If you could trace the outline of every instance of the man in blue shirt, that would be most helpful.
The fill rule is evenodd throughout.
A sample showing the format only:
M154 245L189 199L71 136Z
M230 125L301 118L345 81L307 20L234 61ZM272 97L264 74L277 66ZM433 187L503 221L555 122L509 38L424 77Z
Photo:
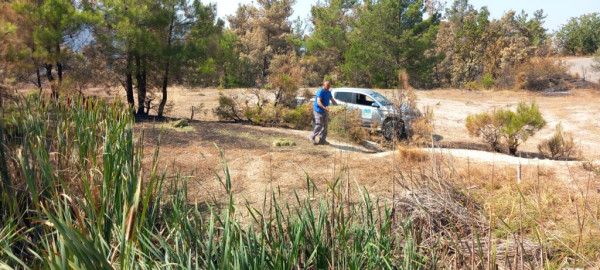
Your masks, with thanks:
M322 88L319 89L316 94L314 106L313 108L315 120L315 124L314 131L309 135L309 139L313 144L317 144L315 140L316 137L319 136L319 140L318 144L330 144L326 140L327 135L328 121L328 114L330 102L334 105L337 105L335 101L332 97L332 93L329 91L330 85L330 81L325 81Z

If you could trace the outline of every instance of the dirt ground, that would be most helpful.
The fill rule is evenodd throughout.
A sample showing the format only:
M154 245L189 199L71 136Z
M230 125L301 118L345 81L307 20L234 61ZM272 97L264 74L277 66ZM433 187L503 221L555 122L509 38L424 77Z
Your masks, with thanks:
M222 150L231 175L233 191L237 202L246 201L257 207L270 192L279 192L293 200L295 191L306 195L307 176L311 177L321 192L326 191L329 184L342 177L347 185L366 187L369 192L389 201L392 197L392 179L399 175L397 151L375 152L362 146L344 142L332 138L329 146L314 146L306 139L310 132L280 128L266 128L242 124L218 122L211 109L216 106L219 91L234 93L246 91L242 89L227 90L174 88L169 94L176 106L167 116L175 118L191 118L191 106L195 107L194 120L189 123L193 130L185 132L168 129L161 130L158 123L151 121L142 121L137 124L146 136L147 162L151 159L152 150L160 136L161 168L167 168L170 178L178 171L183 175L195 175L189 184L190 196L200 201L207 199L224 197L224 190L217 180L217 174L223 177L222 160L216 146ZM582 169L582 161L551 161L524 157L535 156L538 142L552 134L556 124L561 123L566 131L572 132L587 160L598 160L600 140L600 122L594 118L600 114L600 92L596 90L574 90L567 93L548 95L524 92L500 91L433 90L429 91L417 91L418 106L423 109L430 106L434 113L434 130L437 145L443 145L444 149L427 150L448 156L458 164L487 167L491 166L510 171L516 170L515 164L551 170L556 179L569 183L587 179L588 172ZM481 151L485 147L475 138L469 137L464 126L466 115L496 108L514 107L521 101L535 100L548 123L546 127L521 146L519 150L523 158L512 157L508 155ZM271 142L279 138L292 139L297 145L288 147L274 147ZM381 90L387 95L394 95L390 90Z
M293 192L307 189L307 175L312 178L320 191L325 191L328 183L334 182L341 174L343 168L350 168L342 173L347 184L364 186L373 194L390 199L392 192L392 179L398 175L398 160L396 151L376 153L367 148L331 138L329 146L314 146L306 140L310 132L279 128L267 128L241 124L218 122L212 111L218 104L219 93L234 94L248 93L246 89L185 88L175 87L169 89L169 102L173 105L167 116L173 118L190 118L194 107L194 117L190 123L191 131L183 132L170 129L160 130L160 124L149 120L140 121L137 125L146 137L146 160L149 165L154 147L160 136L161 168L167 168L169 178L178 171L183 175L195 175L189 185L190 195L199 200L222 197L224 190L216 179L216 174L223 175L221 168L222 160L216 147L217 144L223 152L231 174L232 184L236 198L254 204L262 202L266 192L276 191L293 196ZM600 160L600 121L596 120L600 112L600 91L596 89L574 90L562 93L545 94L520 91L471 91L448 89L444 90L417 90L417 106L423 111L429 109L433 110L433 131L436 145L445 149L427 149L445 155L459 163L478 164L483 167L504 167L508 170L515 170L517 164L536 167L540 166L552 171L558 180L568 182L580 179L588 179L589 172L582 169L583 162ZM515 108L520 101L536 101L547 123L546 127L519 147L521 158L485 151L487 147L476 138L469 137L464 123L467 115L497 108ZM563 162L536 159L538 142L552 135L558 122L562 124L565 131L571 132L582 150L584 161ZM591 59L566 59L574 74L591 65ZM273 147L272 142L280 137L293 140L297 145L289 147ZM394 90L378 90L388 97L395 96ZM113 89L110 96L125 94L122 89ZM106 90L95 90L92 95L106 96ZM586 76L600 76L598 72L586 72Z

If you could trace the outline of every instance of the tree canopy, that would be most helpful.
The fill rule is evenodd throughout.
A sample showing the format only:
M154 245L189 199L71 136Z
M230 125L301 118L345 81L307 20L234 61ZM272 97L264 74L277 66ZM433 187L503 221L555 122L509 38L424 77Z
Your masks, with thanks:
M466 0L453 0L444 11L436 1L414 0L327 0L318 2L311 10L310 23L290 20L295 0L257 0L255 4L240 5L234 14L226 18L227 23L216 16L216 5L199 0L112 0L90 1L56 0L12 0L0 2L0 78L3 84L31 83L40 89L50 86L53 96L92 85L122 85L130 108L143 115L155 111L160 117L169 109L168 90L173 84L199 86L240 87L259 87L273 90L280 104L292 104L278 99L293 96L300 85L315 86L327 79L336 85L392 88L401 87L433 88L438 87L468 87L486 80L486 89L496 81L503 87L514 87L520 67L534 59L558 52L575 55L589 55L597 52L600 41L600 17L597 12L573 18L557 32L555 41L543 26L546 16L542 10L535 11L531 16L523 11L508 11L500 19L491 19L487 7L477 10ZM91 36L86 42L80 37Z

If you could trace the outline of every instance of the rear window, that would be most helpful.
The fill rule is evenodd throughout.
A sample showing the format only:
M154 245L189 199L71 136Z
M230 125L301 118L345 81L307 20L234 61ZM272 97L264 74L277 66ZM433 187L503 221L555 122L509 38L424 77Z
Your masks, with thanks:
M350 103L352 102L352 93L348 92L336 92L334 98L340 101Z

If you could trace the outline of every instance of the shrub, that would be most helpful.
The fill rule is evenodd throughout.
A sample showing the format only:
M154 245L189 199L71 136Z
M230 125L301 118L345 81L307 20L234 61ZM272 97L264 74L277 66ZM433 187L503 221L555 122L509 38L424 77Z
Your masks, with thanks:
M237 96L229 96L222 94L224 93L219 93L219 106L213 109L213 113L217 116L219 120L224 121L222 120L231 121L235 121L237 122L242 121L242 117L243 113L237 101Z
M299 106L293 109L284 110L283 117L283 121L290 127L296 129L310 129L313 118L313 112L311 104L304 104L306 105Z
M556 131L553 136L543 141L538 145L538 149L541 154L546 157L554 159L565 158L565 159L576 158L579 154L579 150L574 142L572 134L564 131L561 124L556 124Z
M329 131L345 139L350 140L355 142L359 142L364 141L367 137L368 133L366 129L362 127L362 122L359 110L355 110L347 111L345 107L339 106L331 106L329 115L330 119L329 126Z
M539 130L544 127L546 123L541 114L535 102L529 104L525 102L520 102L516 112L502 109L484 113L467 116L466 123L466 127L470 136L480 137L496 151L500 151L499 146L502 138L506 144L511 155L516 155L517 148L522 143L526 141Z
M490 73L486 73L483 77L481 83L484 89L491 89L492 87L495 83L495 81L492 74Z
M425 108L425 113L416 119L411 122L411 127L412 128L408 129L409 137L411 137L411 142L418 144L426 142L431 136L433 131L432 120L433 122L433 110L430 106Z
M273 147L285 147L296 146L296 142L290 139L286 138L278 138L274 140L272 144Z
M404 144L399 144L397 147L398 155L397 160L401 165L410 167L423 162L429 161L430 155L429 153L425 151L420 148L416 148L408 146Z
M556 62L555 60L547 58L537 58L525 63L517 68L515 71L515 88L519 89L535 91L563 91L568 89L566 81L569 77L566 66L561 62Z
M467 116L466 121L466 127L470 136L481 137L485 143L487 143L495 152L500 152L500 148L499 146L502 138L501 129L504 123L499 119L501 118L496 116L503 112L496 111L491 112L485 112L480 114L476 114Z
M517 147L523 142L527 141L529 137L534 135L539 130L545 126L546 122L543 118L535 101L529 104L525 102L520 102L516 112L508 111L504 111L498 116L504 123L502 130L503 135L505 139L511 155L516 155Z
M470 91L477 90L481 89L481 84L476 81L471 81L466 83L464 83L462 88L466 90L472 90Z

